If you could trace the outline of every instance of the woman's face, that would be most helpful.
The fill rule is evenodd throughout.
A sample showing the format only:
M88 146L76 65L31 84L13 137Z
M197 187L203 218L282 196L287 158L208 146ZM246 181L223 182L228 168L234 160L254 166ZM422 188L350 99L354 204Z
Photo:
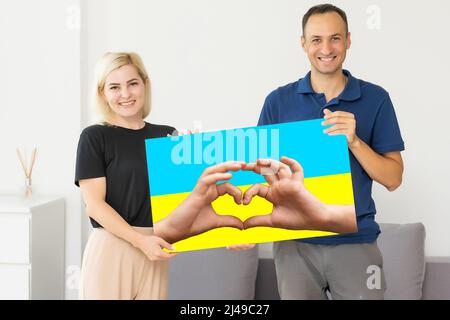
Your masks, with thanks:
M137 118L142 119L142 113L145 100L145 84L143 80L139 75L136 69L133 65L125 65L111 72L106 78L104 90L105 98L114 114L117 116L128 119L132 119Z

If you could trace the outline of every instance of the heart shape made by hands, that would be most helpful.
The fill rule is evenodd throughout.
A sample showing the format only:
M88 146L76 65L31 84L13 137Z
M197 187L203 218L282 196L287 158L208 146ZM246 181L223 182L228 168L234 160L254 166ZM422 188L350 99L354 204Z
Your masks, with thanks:
M273 204L273 208L270 214L252 216L241 223L244 229L263 226L295 230L318 230L345 233L357 231L356 216L354 205L328 205L322 202L305 187L303 168L296 160L286 157L282 157L280 162L272 159L260 159L255 163L249 163L244 165L241 170L251 171L263 175L268 185L258 184L253 185L243 193L235 185L232 192L230 186L226 187L227 193L233 196L237 205L239 197L242 197L241 205L249 205L254 197L258 196L265 199Z
M207 168L199 178L196 185L188 197L170 214L158 224L170 231L173 240L184 239L219 227L233 227L241 230L261 226L295 230L318 230L342 233L353 232L357 231L356 217L354 205L332 205L323 203L305 187L303 169L297 161L283 156L280 162L269 159L258 159L256 163L226 162ZM217 214L211 203L225 194L232 196L236 204L248 205L256 195L272 203L273 207L270 214L252 216L242 222L237 216ZM251 171L263 175L268 185L257 184L253 185L243 193L240 189L229 182L222 182L231 179L232 175L229 171L235 172L240 170Z

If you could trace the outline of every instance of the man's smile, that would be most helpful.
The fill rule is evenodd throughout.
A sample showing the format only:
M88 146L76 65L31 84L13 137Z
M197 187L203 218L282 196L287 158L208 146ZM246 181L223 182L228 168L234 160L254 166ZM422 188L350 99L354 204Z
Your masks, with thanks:
M325 62L330 62L335 59L336 59L337 56L333 56L329 57L318 57L319 60Z

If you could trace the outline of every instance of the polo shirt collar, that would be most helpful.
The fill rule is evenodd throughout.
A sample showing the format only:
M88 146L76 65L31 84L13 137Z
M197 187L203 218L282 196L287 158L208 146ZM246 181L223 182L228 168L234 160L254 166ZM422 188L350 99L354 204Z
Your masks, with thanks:
M299 80L297 88L297 93L307 94L311 93L315 93L311 85L311 71L307 73L307 74L305 77Z
M349 71L344 69L343 72L347 77L348 81L346 86L341 94L338 99L346 101L353 101L359 99L361 96L361 90L359 80L353 77ZM299 80L297 88L297 93L307 94L311 94L315 93L311 85L311 72L307 72L309 73L303 78Z
M353 101L359 99L361 96L361 90L360 81L352 76L350 72L349 71L344 69L343 72L348 78L348 81L346 86L343 91L340 95L339 98L340 100L349 101Z

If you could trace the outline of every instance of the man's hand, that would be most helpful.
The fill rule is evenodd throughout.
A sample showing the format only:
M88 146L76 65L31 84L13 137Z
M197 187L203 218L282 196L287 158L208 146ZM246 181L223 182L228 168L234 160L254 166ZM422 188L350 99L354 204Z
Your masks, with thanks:
M243 230L243 224L241 220L234 216L228 215L218 215L210 204L220 196L227 194L232 196L237 204L241 204L242 196L241 190L235 186L227 182L220 184L216 184L217 182L231 179L232 175L226 171L238 171L243 167L243 163L235 161L229 161L207 168L200 177L196 185L190 195L171 213L166 217L155 224L155 233L161 237L172 243L216 228L225 227L231 227Z
M341 135L341 134L346 136L349 148L355 147L360 141L356 134L356 120L354 114L348 112L340 111L332 112L328 109L324 109L325 116L324 117L325 121L321 125L332 125L331 127L324 130L324 132L331 136L334 135Z
M323 131L331 135L337 135L342 134L346 135L349 149L363 168L371 178L386 187L389 191L393 191L399 187L402 181L403 169L403 161L399 151L389 152L382 154L377 153L367 144L356 135L356 119L352 113L340 111L332 112L328 109L324 109L325 115L323 125L334 125Z
M285 157L281 157L281 162L269 159L260 159L255 163L246 165L243 169L253 171L259 173L268 169L276 167L279 171L264 175L265 180L269 183L269 186L258 184L252 186L244 193L243 204L249 204L255 195L265 198L273 204L273 210L271 214L267 215L254 216L244 221L244 229L259 226L264 226L298 230L306 229L311 230L319 230L335 232L352 232L356 230L356 222L354 206L345 206L327 205L323 203L316 197L308 191L304 185L304 176L302 167L296 160Z
M253 185L245 192L243 200L244 205L250 204L252 198L256 195L260 196L273 203L273 210L271 215L254 216L244 221L244 228L249 228L259 226L265 226L292 229L314 229L315 225L319 224L324 220L325 206L306 189L303 183L303 170L299 163L292 159L286 157L282 157L280 162L269 159L258 159L257 163L247 164L243 169L261 173L265 169L277 167L277 172L264 175L265 180L269 183L269 186L258 184Z

